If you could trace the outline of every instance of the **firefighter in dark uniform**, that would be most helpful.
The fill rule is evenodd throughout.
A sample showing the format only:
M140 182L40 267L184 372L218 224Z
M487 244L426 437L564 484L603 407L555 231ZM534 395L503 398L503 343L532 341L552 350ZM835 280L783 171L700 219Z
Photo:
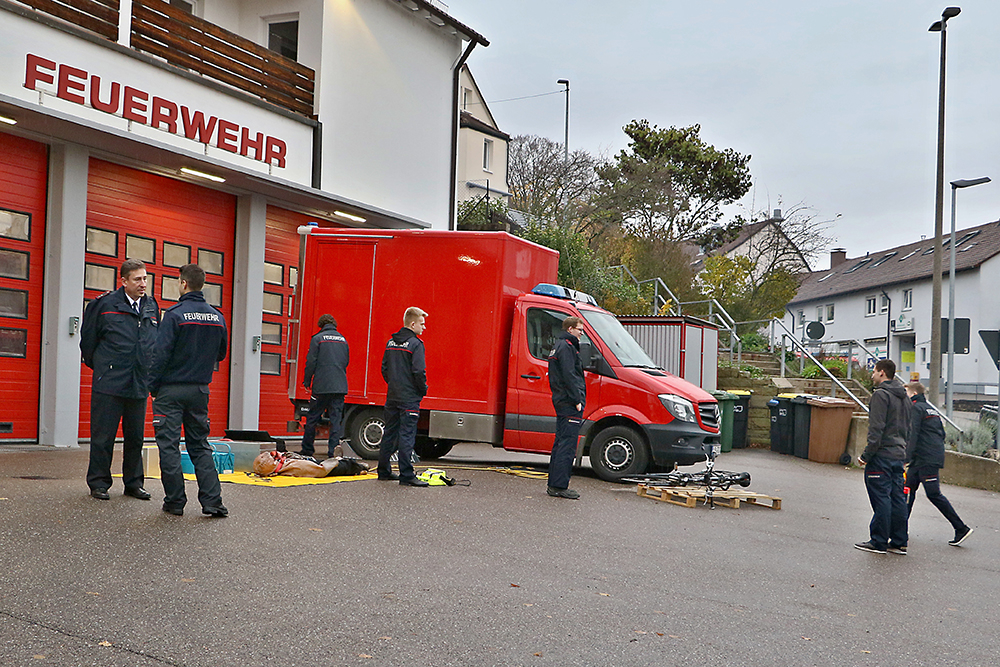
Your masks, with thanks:
M180 298L177 304L167 310L160 325L150 375L150 386L154 397L153 420L160 459L161 479L164 491L163 511L181 516L187 500L184 485L179 444L183 425L186 448L194 467L199 489L198 496L204 514L220 518L228 515L228 509L222 504L220 484L208 438L210 429L208 416L209 388L216 363L222 361L227 353L227 327L222 313L207 303L202 292L205 281L205 271L196 264L188 264L180 268Z
M404 312L404 326L389 339L384 352L381 369L382 375L388 386L385 410L385 428L380 445L380 453L377 471L379 480L399 480L399 484L425 488L429 484L416 477L412 463L412 458L421 401L427 391L424 343L417 337L425 330L426 311L411 306ZM390 459L394 452L398 452L398 476L392 472Z
M568 316L562 323L562 332L557 339L548 359L548 374L553 404L556 414L556 434L550 458L547 492L550 496L572 499L579 498L579 492L568 488L586 399L586 383L580 355L580 337L584 331L581 318Z
M924 386L918 382L911 382L904 387L912 403L909 435L907 439L906 461L909 465L905 475L905 489L907 494L908 516L916 499L917 492L921 483L929 500L951 524L955 531L955 539L948 541L951 546L960 546L974 529L964 523L948 500L940 491L939 470L945 464L945 429L939 413L926 399Z
M329 314L323 314L318 321L319 332L312 337L306 360L303 385L312 390L300 454L313 457L316 426L325 410L329 410L330 429L328 443L328 458L335 457L341 434L344 401L348 388L346 371L349 361L349 348L346 338L338 332L335 318Z
M128 258L120 268L121 287L90 302L84 313L80 344L83 362L93 370L90 423L90 452L87 481L92 497L107 501L112 483L111 467L115 437L121 422L123 435L123 479L126 495L149 501L150 495L144 488L142 454L147 398L149 393L148 370L159 318L159 308L154 298L146 293L147 277L144 262Z

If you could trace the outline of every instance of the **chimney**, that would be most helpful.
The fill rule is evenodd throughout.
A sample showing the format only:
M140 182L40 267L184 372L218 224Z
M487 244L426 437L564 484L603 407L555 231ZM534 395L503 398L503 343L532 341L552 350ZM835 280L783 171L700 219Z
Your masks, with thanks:
M830 268L834 269L847 261L846 249L842 248L834 248L830 254Z
M784 219L783 220L781 209L774 209L773 212L772 219L778 221L783 221Z

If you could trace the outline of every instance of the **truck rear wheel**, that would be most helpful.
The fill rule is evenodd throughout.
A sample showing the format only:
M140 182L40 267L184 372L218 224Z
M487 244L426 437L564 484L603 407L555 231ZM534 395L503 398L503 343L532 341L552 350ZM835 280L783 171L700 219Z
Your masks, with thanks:
M422 459L426 459L431 460L440 458L448 454L457 441L433 438L418 435L415 442L414 452Z
M353 417L349 431L351 448L362 458L370 460L377 460L379 456L379 448L385 428L384 412L382 408L368 408L361 411Z
M612 426L598 433L591 444L589 456L591 464L596 474L602 479L608 481L618 481L623 477L645 473L648 467L650 458L647 446L638 432L628 426Z

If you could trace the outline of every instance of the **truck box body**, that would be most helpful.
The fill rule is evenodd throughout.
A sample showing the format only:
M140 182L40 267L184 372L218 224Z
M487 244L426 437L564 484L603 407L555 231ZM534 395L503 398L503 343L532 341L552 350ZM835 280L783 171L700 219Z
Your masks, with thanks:
M382 353L391 334L401 329L404 310L412 305L427 311L425 341L428 393L422 403L423 409L453 414L454 423L444 415L436 415L432 436L459 438L470 429L497 430L496 435L468 439L498 441L502 427L495 418L504 414L511 326L516 298L539 283L556 281L559 253L501 232L400 231L338 230L332 234L324 230L311 233L299 274L301 302L300 330L291 398L308 400L310 391L301 385L306 355L320 314L332 314L350 345L347 404L383 406L387 387L381 375ZM466 415L486 415L489 422Z
M581 317L585 328L580 340L587 390L577 461L587 454L598 476L609 480L644 472L652 466L687 465L704 459L703 445L719 441L718 405L713 397L696 386L659 368L616 318L588 296L556 285L559 253L504 233L401 230L340 230L303 227L295 318L290 333L290 397L301 413L311 394L302 384L306 355L320 315L332 314L351 349L343 430L357 454L377 459L384 423L383 409L387 388L380 371L386 341L401 328L404 310L413 305L428 312L424 334L428 393L422 402L416 452L423 458L441 457L457 442L485 442L511 450L546 453L552 450L556 421L548 380L548 356L567 316Z

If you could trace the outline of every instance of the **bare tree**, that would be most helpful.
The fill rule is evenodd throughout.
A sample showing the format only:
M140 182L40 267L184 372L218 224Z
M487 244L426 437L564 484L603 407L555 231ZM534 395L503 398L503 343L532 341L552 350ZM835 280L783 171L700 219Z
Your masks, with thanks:
M562 144L537 135L519 135L512 138L509 145L508 183L511 193L510 208L537 219L566 226L576 226L580 210L589 199L596 187L597 180L596 171L597 159L585 150L572 151L567 162Z

